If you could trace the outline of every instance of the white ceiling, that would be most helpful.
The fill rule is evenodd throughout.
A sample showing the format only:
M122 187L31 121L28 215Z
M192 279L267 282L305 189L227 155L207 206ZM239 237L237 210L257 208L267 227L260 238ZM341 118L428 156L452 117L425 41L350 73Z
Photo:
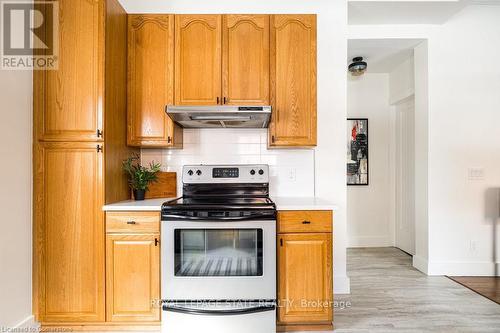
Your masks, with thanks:
M347 62L350 63L352 59L357 56L362 56L368 64L367 72L372 73L390 73L397 66L413 56L413 50L415 46L419 44L423 40L415 39L352 39L348 41L348 57Z
M465 7L470 0L387 0L383 1L379 0L349 0L348 7L348 21L350 25L377 24L442 24ZM497 0L488 0L491 1L499 1Z

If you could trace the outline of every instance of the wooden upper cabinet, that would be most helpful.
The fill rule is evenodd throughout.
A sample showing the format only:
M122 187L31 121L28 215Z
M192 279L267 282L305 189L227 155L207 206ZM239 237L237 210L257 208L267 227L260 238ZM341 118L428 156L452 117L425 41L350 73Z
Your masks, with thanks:
M222 15L175 15L175 105L215 105L220 103L222 97L221 90L221 27Z
M92 141L101 140L102 136L96 132L102 128L104 65L104 0L59 0L59 41L58 70L35 71L35 107L37 111L35 115L38 140L55 141Z
M107 320L111 322L133 322L160 321L160 309L159 305L160 295L160 257L159 234L143 235L134 235L126 234L122 235L108 234L106 243L107 309Z
M174 131L181 131L165 113L166 105L173 104L174 78L174 15L157 15L153 14L141 15L128 15L128 138L127 143L132 146L151 146L170 147L182 145L182 135L175 135Z
M317 115L316 110L316 15L272 15L270 40L271 50L271 104L273 108L273 113L269 131L269 146L316 146Z
M236 105L269 105L269 15L224 15L223 20L223 64L222 69L223 91L223 104Z
M333 301L332 282L332 233L293 233L291 234L278 234L278 298L283 306L278 309L278 324L331 324L333 318L332 305L328 303Z
M41 305L39 309L39 322L97 322L105 320L104 294L104 216L101 208L104 202L103 185L103 153L96 150L96 143L76 143L49 142L36 145L35 192L35 250L38 255L34 258L36 270L37 298Z

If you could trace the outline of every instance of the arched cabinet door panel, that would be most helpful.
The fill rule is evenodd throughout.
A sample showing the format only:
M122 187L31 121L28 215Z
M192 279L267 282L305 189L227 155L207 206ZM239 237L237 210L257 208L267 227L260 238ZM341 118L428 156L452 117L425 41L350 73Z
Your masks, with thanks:
M128 132L127 141L130 146L155 147L177 147L182 146L182 135L175 135L183 131L179 129L165 112L166 105L173 104L174 84L174 15L140 14L128 15Z
M223 22L223 70L222 74L223 86L223 104L234 105L269 105L269 15L224 15Z
M222 99L221 88L221 63L222 15L175 15L175 105L215 105L220 104Z
M271 50L271 104L274 109L269 131L269 146L316 146L316 138L317 119L316 110L316 15L272 15L270 40Z

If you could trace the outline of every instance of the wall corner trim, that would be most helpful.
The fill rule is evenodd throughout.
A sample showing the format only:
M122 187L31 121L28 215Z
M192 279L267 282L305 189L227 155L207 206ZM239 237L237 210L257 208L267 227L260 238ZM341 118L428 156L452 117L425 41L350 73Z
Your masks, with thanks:
M334 275L334 295L343 294L350 294L350 280L348 276L342 276Z
M413 258L413 267L425 274L428 275L429 271L429 264L427 259L425 258L414 255Z

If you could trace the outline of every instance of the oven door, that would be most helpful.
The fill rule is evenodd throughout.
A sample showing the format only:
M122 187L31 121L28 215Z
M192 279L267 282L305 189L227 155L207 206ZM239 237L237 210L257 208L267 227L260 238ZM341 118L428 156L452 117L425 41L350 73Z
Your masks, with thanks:
M276 296L276 224L274 220L218 221L162 220L162 300L274 300Z

